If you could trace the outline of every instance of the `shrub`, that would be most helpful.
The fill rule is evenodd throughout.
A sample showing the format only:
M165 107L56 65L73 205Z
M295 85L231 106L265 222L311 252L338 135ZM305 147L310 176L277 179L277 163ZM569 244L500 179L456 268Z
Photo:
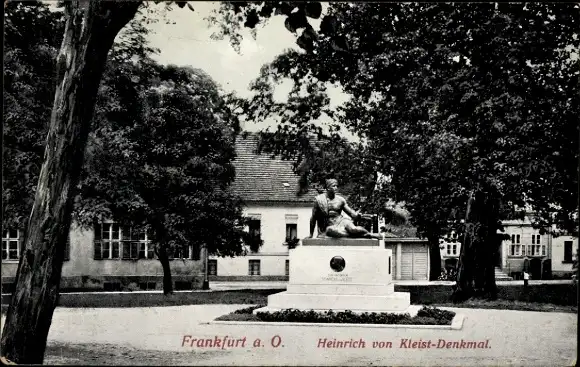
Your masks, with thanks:
M235 314L252 314L254 310L260 308L264 307L264 305L259 305L257 306L253 306L241 309L239 309L233 312Z
M355 313L349 310L339 312L335 312L331 310L323 312L317 312L312 310L306 311L302 311L294 309L290 309L274 312L258 312L256 316L262 321L273 322L296 322L319 323L344 323L367 324L382 324L435 325L450 325L455 313L450 311L435 309L436 308L423 307L418 313L416 317L412 317L407 313L400 314L398 313Z
M457 273L455 269L451 268L448 269L446 268L442 270L440 275L437 280L442 281L456 281L457 279Z
M396 323L397 324L414 325L448 325L451 323L449 322L442 322L442 320L427 317L423 317L415 316L417 317L407 319L403 319Z
M431 307L424 307L418 311L417 316L418 317L422 317L431 318L439 320L452 320L455 315L455 313L451 311L443 310Z

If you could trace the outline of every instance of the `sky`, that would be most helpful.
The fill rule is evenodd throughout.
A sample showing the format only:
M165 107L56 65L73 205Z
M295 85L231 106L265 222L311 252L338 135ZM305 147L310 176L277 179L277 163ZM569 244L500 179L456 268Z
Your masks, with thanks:
M190 2L194 8L193 12L187 8L175 7L164 15L165 19L149 25L151 32L149 39L151 46L158 48L161 52L154 57L159 63L193 67L204 70L226 91L235 91L240 97L250 97L249 85L257 77L262 66L274 60L275 57L290 48L299 50L295 42L295 36L284 27L284 18L280 16L272 17L266 25L258 27L257 36L254 40L248 29L244 31L244 36L239 53L231 46L228 39L217 41L211 39L210 35L218 29L209 27L209 22L204 19L210 15L211 11L219 7L219 2ZM269 120L262 123L248 122L244 123L244 129L251 131L256 131L268 126L275 126L274 120ZM334 106L346 102L346 95L334 88L330 88L329 95ZM282 99L290 91L291 83L287 82L276 89L275 98ZM351 138L350 134L344 134Z
M220 2L201 1L189 3L194 7L194 11L174 6L156 23L148 25L151 31L149 38L151 46L158 48L161 52L154 57L160 63L194 67L205 71L227 92L234 91L241 97L250 97L249 85L259 74L261 67L289 48L299 49L295 42L295 36L284 27L284 17L278 16L272 17L265 26L258 26L257 38L253 38L248 30L244 28L244 36L239 53L231 46L228 39L220 40L212 40L211 35L218 28L210 28L208 20L203 19L210 15L213 10L219 7ZM328 92L332 106L337 106L348 100L348 96L333 86L329 86ZM243 126L244 130L257 131L268 126L275 127L275 121L271 119L260 123L246 122ZM291 81L277 88L274 98L283 99L291 89ZM343 129L343 136L350 140L357 140L354 136ZM578 53L573 53L569 56L573 59L578 59ZM323 128L324 118L320 121ZM316 22L311 22L316 29Z

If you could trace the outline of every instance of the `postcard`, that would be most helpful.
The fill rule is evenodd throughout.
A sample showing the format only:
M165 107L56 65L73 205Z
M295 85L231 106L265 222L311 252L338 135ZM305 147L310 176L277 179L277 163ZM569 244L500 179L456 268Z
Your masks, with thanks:
M84 1L6 1L3 145L2 318L1 360L6 364L96 365L329 366L576 366L578 323L578 196L579 136L577 89L579 55L578 4L534 3L462 3L122 1L88 0Z

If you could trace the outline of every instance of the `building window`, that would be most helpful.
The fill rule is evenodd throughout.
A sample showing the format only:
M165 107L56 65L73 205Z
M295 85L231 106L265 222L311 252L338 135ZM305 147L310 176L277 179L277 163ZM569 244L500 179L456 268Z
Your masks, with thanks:
M568 262L569 263L573 262L573 241L564 241L564 262Z
M449 256L456 256L457 254L457 244L448 243L446 247L446 255Z
M249 235L245 244L248 245L251 252L256 254L261 246L262 246L263 242L261 238L261 221L259 215L250 215L247 223L248 227L248 233Z
M297 231L298 215L296 214L286 214L285 217L286 226L285 237L285 243L292 246L288 248L293 248L297 245L297 241L298 235Z
M19 244L20 238L20 230L8 229L3 231L2 242L2 260L19 260L20 254L20 248Z
M286 234L285 241L288 242L288 241L295 240L297 237L297 224L295 223L287 223L286 226Z
M129 242L123 244L123 259L125 260L134 259L138 259L138 255L139 244L136 242Z
M170 258L175 259L192 259L192 245L184 245L175 248Z
M289 276L290 269L289 266L290 262L289 260L285 260L285 275L288 276Z
M94 259L120 259L121 230L120 227L117 223L96 223L94 229Z
M120 259L121 257L126 260L131 259L154 259L154 249L149 239L149 236L144 231L133 229L127 226L121 226L117 223L95 223L94 254L94 259Z
M528 247L527 254L529 256L545 256L546 254L546 246L541 243L541 236L539 235L532 235L532 244L527 246Z
M546 250L545 251L545 246L535 244L537 245L529 245L528 248L528 256L545 256Z
M154 251L154 247L149 238L148 234L144 231L138 231L128 228L125 229L130 232L131 241L137 242L138 246L138 259L154 259L155 256Z
M250 219L248 223L249 229L249 234L254 237L260 238L261 236L261 220L259 219Z
M513 256L521 256L521 249L520 236L518 233L517 235L513 234L511 236L511 240L510 255Z
M260 260L249 260L249 275L260 275Z
M208 275L217 276L217 260L215 259L209 259L208 262Z

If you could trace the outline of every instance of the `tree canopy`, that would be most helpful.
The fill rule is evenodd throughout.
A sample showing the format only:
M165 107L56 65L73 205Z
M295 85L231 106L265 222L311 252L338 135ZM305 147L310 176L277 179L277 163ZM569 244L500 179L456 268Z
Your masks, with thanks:
M450 225L462 227L461 219L466 217L468 199L476 193L486 193L479 198L494 209L472 205L490 216L481 246L489 246L487 252L493 253L496 240L491 238L501 226L499 221L517 207L530 206L536 215L534 225L543 228L555 223L569 232L574 232L578 198L578 97L576 92L579 71L577 53L580 46L578 35L579 8L576 4L428 4L330 3L318 36L308 48L288 51L263 68L260 76L252 86L257 95L246 105L247 118L260 120L271 115L281 116L285 131L294 136L308 135L315 127L313 121L322 113L327 113L359 135L365 148L358 151L361 161L372 166L366 170L380 172L390 177L390 183L374 193L379 201L391 199L404 203L420 233L438 235ZM351 97L337 112L330 111L326 87L337 83ZM286 78L295 84L286 103L275 102L272 97L275 86ZM336 35L342 36L346 43L337 44Z
M232 160L235 154L233 144L239 126L236 118L227 105L227 95L220 91L213 80L201 70L158 65L149 57L156 51L145 42L148 31L139 21L148 9L144 8L120 35L112 50L99 91L93 129L87 145L87 154L73 216L82 226L91 227L96 222L111 219L150 233L153 243L161 244L170 256L185 245L193 245L193 257L197 256L202 245L211 253L226 257L245 253L242 211L240 198L230 193L229 186L235 175ZM44 121L49 118L54 90L54 60L60 34L49 29L63 27L63 13L49 11L45 5L12 4L8 27L12 38L7 46L8 62L6 112L4 118L6 132L4 150L4 226L24 229L31 209L42 160L47 126ZM29 35L23 33L35 28L30 24L37 24L40 32ZM256 241L247 241L255 251L259 245ZM47 40L48 33L55 36Z
M3 160L2 164L3 172L3 227L19 227L27 221L31 209L43 155L47 129L47 122L50 117L54 95L55 59L61 40L64 22L61 14L51 12L47 6L38 3L8 2L6 9L5 21L4 70Z
M137 14L144 3L140 1L128 1L118 2L92 0L58 2L64 9L64 28L62 41L56 60L55 88L43 158L30 215L23 238L22 249L16 279L16 289L10 303L2 336L2 360L7 363L42 363L48 333L52 317L57 301L66 240L70 226L75 197L84 163L85 152L91 131L96 99L108 56L118 34ZM299 16L286 15L300 22L308 16L302 11ZM252 9L256 5L245 3L242 8ZM276 7L289 6L286 2L276 3ZM296 28L303 25L288 22ZM308 5L310 16L318 16L311 13L312 8ZM177 2L183 8L187 3ZM247 27L256 26L248 22Z
M240 199L229 190L229 185L236 176L232 161L235 156L234 144L237 122L212 79L200 70L170 66L150 65L146 68L132 63L119 64L111 63L105 75L95 118L95 128L89 141L85 175L81 184L80 198L76 207L76 219L88 226L98 219L113 219L125 224L149 228L155 241L168 244L170 249L192 243L197 254L201 245L206 244L210 252L219 255L240 255L244 249L241 242L242 223Z
M578 6L573 4L357 4L331 3L325 16L334 19L335 32L348 38L348 47L337 47L329 38L319 37L311 50L287 52L262 69L261 77L252 85L256 93L246 109L249 118L261 119L273 114L282 115L287 131L300 132L313 128L309 124L328 107L327 84L338 83L351 98L335 116L363 139L376 170L392 176L389 194L411 206L426 207L426 197L437 207L448 207L443 218L448 218L451 209L466 201L470 190L481 184L494 189L503 200L516 205L531 204L538 214L558 213L558 224L570 227L577 200L576 172L578 131L576 93L579 60L570 57L570 49L578 49L580 41L577 34ZM296 83L286 103L274 102L271 96L275 85L286 78ZM310 98L300 98L299 92L308 89Z

